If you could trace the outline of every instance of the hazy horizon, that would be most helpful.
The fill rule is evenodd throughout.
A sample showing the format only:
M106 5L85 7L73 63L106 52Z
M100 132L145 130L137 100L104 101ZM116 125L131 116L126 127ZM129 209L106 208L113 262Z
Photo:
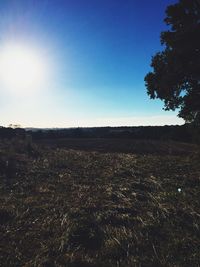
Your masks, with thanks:
M23 128L63 128L90 127L121 127L148 126L158 126L183 125L185 121L180 119L175 116L170 116L164 115L166 116L159 116L139 117L135 117L129 118L131 117L123 118L106 118L108 119L101 118L97 118L95 122L91 121L78 122L74 121L74 124L61 123L57 125L53 125L51 124L47 125L43 124L38 124L33 126L30 122L29 124L11 123L12 125L16 124ZM1 124L1 126L6 127L10 126L6 124ZM143 124L140 124L142 120ZM132 123L129 122L131 121Z

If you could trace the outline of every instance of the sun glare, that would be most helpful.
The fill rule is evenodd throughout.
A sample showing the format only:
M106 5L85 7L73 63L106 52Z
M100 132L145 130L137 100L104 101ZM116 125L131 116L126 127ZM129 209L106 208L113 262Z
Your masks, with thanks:
M2 85L8 89L14 91L18 93L28 91L26 92L30 92L36 90L41 86L45 79L45 68L44 63L38 54L33 50L23 46L19 45L7 45L0 50L0 80Z

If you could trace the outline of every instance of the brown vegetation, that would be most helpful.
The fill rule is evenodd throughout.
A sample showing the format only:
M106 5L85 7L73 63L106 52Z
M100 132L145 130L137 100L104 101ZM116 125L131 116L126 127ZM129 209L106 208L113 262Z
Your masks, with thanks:
M113 152L117 150L112 141L102 139L103 153L95 152L94 140L85 140L81 142L90 142L94 145L87 151L69 149L69 143L73 144L72 140L53 145L53 140L46 145L42 144L33 144L31 150L22 145L14 148L9 142L1 143L0 163L1 167L0 193L1 197L0 212L0 258L1 266L68 266L72 267L117 266L199 266L200 258L199 250L200 242L200 207L199 202L200 186L200 166L194 146L175 143L171 144L171 150L161 142L133 141L121 141L120 147L127 147L126 142L132 142L132 152L125 149L124 153L106 153L106 146ZM13 163L8 163L11 158Z

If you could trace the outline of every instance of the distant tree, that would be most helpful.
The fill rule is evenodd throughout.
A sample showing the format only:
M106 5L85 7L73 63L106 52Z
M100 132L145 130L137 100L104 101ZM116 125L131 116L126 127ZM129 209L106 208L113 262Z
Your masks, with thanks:
M15 129L20 128L21 128L21 125L19 124L9 124L9 126L7 127Z
M192 122L200 128L200 0L181 0L176 4L167 7L166 14L165 23L169 26L169 30L161 33L161 44L164 45L164 50L155 54L152 59L151 66L154 69L145 76L145 82L148 95L153 99L158 98L164 101L164 110L174 110L179 108L179 112L178 116L183 118L187 122Z

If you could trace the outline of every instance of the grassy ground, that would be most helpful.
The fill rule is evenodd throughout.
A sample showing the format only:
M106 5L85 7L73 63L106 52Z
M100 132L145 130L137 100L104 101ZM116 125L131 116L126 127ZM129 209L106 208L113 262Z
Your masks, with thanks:
M110 151L117 153L92 151L80 151L80 146L75 150L69 149L69 144L64 146L64 139L62 145L33 145L32 149L6 142L0 144L0 165L1 169L0 178L0 265L5 267L14 266L34 266L49 267L57 266L82 267L125 266L132 267L180 266L200 266L200 171L200 164L194 146L175 143L169 145L160 142L140 141L132 141L132 150L125 153L116 152L116 146L110 144L108 140L100 146L111 147ZM123 140L120 145L123 149ZM83 142L95 142L89 140Z

